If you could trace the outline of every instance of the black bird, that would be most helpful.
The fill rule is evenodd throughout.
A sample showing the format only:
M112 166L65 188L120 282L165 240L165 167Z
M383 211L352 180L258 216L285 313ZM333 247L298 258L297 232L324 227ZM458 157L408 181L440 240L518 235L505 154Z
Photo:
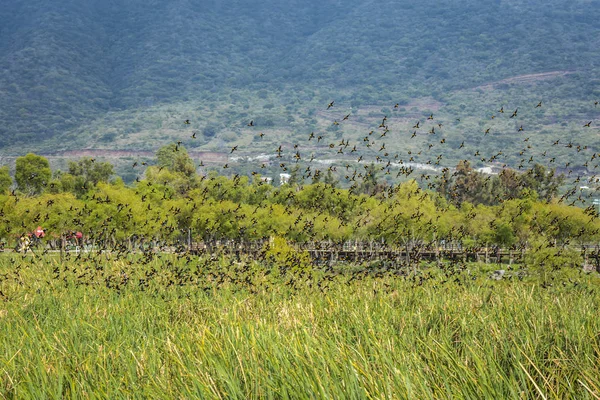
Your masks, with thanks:
M334 101L332 101L328 104L327 109L329 109L334 106Z
M184 124L189 125L190 124L190 120L188 119L187 118L184 122Z
M246 125L251 127L254 126L254 121L252 120Z

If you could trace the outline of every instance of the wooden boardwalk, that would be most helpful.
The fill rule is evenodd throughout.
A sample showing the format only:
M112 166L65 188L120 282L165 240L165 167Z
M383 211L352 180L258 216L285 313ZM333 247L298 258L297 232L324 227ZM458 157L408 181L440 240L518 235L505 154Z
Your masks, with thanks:
M313 242L293 245L298 251L306 251L317 264L329 264L339 262L361 263L382 261L398 264L410 264L421 261L483 262L488 263L506 264L521 263L526 253L526 249L506 249L486 247L469 248L429 246L425 245L406 248L394 248L380 245L364 244L355 245L347 243L343 244L326 242ZM242 256L258 259L264 258L264 251L269 245L269 241L261 241L246 243L224 241L207 244L202 242L198 243L192 243L188 249L193 253L200 254ZM600 248L596 245L590 245L579 248L586 262L594 264L600 272Z

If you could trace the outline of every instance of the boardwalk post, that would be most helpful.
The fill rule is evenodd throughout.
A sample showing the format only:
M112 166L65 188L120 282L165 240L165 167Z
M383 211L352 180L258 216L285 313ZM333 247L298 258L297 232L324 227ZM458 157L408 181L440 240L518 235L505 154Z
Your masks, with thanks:
M488 264L489 264L489 258L488 243L486 243L485 248L485 263Z

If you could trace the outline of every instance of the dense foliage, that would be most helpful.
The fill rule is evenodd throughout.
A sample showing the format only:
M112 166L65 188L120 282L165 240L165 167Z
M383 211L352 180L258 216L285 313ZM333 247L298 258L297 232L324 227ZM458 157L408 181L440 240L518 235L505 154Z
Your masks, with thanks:
M197 175L184 147L175 144L162 147L157 153L159 164L154 166L132 165L134 169L146 168L141 178L128 187L119 177L111 181L112 169L109 164L83 159L70 164L68 174L56 170L54 178L44 185L31 189L39 175L26 160L35 160L45 171L48 160L33 153L18 159L17 170L24 178L17 180L18 188L0 196L0 236L12 245L23 234L42 226L48 234L44 240L64 240L66 232L81 231L94 243L114 243L135 239L137 243L159 241L167 243L222 240L251 241L274 237L282 237L293 242L358 240L383 242L392 247L417 246L442 240L472 246L492 245L523 248L540 241L547 246L593 243L600 239L600 221L593 205L585 209L566 205L562 198L555 198L561 178L539 165L522 174L507 170L499 176L485 176L469 168L468 163L460 164L453 174L444 174L429 190L421 188L414 179L392 187L378 182L376 165L366 166L364 175L348 189L337 187L335 180L312 179L312 183L290 182L277 186L267 183L257 174L251 178L237 175L228 177L212 172L207 175ZM19 165L29 166L26 174Z

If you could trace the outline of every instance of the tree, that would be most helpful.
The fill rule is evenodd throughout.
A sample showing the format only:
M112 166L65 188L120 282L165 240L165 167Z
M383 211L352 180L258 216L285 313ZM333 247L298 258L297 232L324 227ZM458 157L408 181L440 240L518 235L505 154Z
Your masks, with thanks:
M19 190L28 195L37 195L42 193L45 187L51 178L52 174L48 160L44 157L29 152L27 155L16 159L16 165L15 180L18 186Z
M459 205L466 201L473 203L476 203L474 198L480 191L483 181L481 174L474 170L471 166L469 161L465 160L459 162L456 167L456 170L454 174L454 181L451 190L451 199L458 205Z
M9 172L9 170L8 166L4 166L0 168L0 194L2 194L6 193L11 186L13 182Z
M382 192L385 188L384 184L379 183L378 179L381 168L372 163L368 165L364 165L365 170L363 174L363 179L359 187L358 192L360 193L372 195Z
M114 173L113 169L113 165L107 162L95 162L94 159L88 158L84 158L76 162L70 161L68 165L69 173L76 177L80 177L84 184L96 185L100 182L108 182Z
M565 175L556 175L555 169L546 169L542 164L537 164L521 176L520 179L524 188L528 188L536 191L540 198L548 202L557 195L559 187L565 180Z
M330 167L327 171L327 172L324 179L324 183L331 186L332 187L336 187L339 183L339 182L333 174L332 170Z
M503 169L498 176L501 182L503 189L504 193L504 197L506 200L515 199L519 197L523 188L522 183L517 172L511 169Z
M187 177L191 177L195 174L196 170L194 162L189 156L185 147L179 144L171 143L160 148L156 154L159 167L165 168L173 172L181 173Z

